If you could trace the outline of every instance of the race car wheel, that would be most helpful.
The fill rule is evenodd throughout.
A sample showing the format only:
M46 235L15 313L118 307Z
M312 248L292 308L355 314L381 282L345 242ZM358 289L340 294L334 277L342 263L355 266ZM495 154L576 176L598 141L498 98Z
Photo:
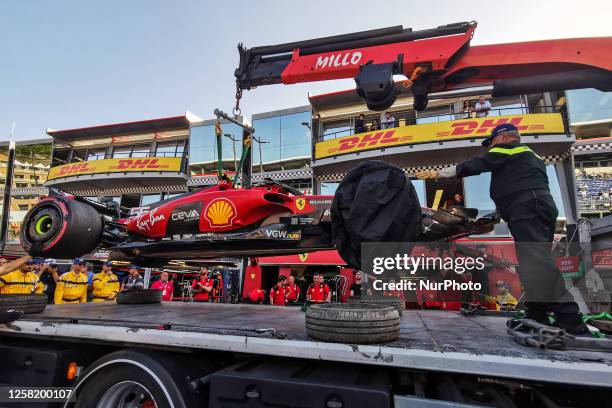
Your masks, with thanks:
M381 305L363 304L346 304L328 303L310 306L306 312L306 328L308 335L314 339L323 341L356 344L369 344L390 342L396 340L399 336L400 325L399 314L393 307Z
M26 214L21 231L21 241L23 246L31 255L38 256L64 258L73 258L81 256L94 250L99 243L103 228L103 219L94 208L76 200L60 196L43 199Z
M390 306L394 307L401 316L405 307L405 302L397 296L368 296L366 297L357 297L349 298L348 302L352 304L370 304Z
M158 290L144 289L136 289L134 290L124 291L117 294L116 299L117 304L147 304L162 303L162 291Z
M48 301L48 296L45 294L2 294L0 297L0 312L6 312L10 310L19 310L26 314L39 313L45 309Z

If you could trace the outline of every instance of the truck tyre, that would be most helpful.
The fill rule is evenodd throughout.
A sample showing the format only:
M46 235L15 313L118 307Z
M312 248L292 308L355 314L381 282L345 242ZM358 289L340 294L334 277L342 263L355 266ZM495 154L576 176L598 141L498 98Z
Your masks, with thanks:
M116 304L147 304L162 303L162 291L157 290L145 289L136 289L134 290L124 291L117 294L116 299Z
M106 355L90 365L80 377L75 389L76 395L76 401L73 406L77 408L137 407L154 406L158 408L185 408L189 406L196 406L187 388L187 382L182 380L184 376L192 374L184 364L168 362L168 358L157 354L131 350L123 350ZM184 361L179 357L179 362Z
M401 317L405 308L405 302L400 298L396 296L366 296L368 297L354 298L349 298L349 302L355 304L371 304L391 306L395 308L398 312Z
M310 337L324 341L357 344L363 344L384 343L394 341L399 337L400 323L399 314L397 310L390 306L367 304L330 304L311 305L306 312L306 329Z
M1 311L0 312L0 324L5 324L10 323L17 320L21 318L24 314L22 310L3 310Z
M45 294L2 294L0 297L0 312L5 312L9 310L21 310L24 314L39 313L45 309L48 301L48 296Z

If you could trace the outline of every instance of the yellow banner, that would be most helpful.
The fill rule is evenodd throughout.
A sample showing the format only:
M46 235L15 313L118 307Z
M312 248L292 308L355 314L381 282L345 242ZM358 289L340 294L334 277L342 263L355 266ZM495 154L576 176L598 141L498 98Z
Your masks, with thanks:
M50 168L47 179L50 180L81 175L138 172L179 172L181 168L181 158L159 157L161 158L149 157L145 158L124 158L96 160L67 164Z
M504 116L456 120L451 121L405 126L357 134L350 136L320 142L315 144L315 159L387 147L422 143L487 137L497 125L505 123L514 124L522 134L561 134L566 133L561 114L557 113L541 114L509 115Z

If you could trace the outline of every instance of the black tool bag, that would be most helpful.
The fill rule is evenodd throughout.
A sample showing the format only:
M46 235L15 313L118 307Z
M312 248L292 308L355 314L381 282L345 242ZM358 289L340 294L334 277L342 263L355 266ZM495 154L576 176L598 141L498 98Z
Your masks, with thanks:
M421 210L417 194L411 182L401 169L380 161L369 161L363 163L347 174L338 187L331 207L332 239L339 253L348 265L361 270L361 244L365 242L417 242L421 234Z

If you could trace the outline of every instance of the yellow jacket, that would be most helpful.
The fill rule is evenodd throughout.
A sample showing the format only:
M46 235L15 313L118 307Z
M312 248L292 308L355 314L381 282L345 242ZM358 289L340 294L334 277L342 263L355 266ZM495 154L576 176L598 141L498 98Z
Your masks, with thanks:
M83 303L87 302L88 277L86 273L75 274L72 270L61 275L57 283L54 295L54 300L55 304L70 303Z
M44 287L35 273L31 272L24 273L19 270L15 270L0 277L0 294L20 294L43 293Z
M118 293L120 288L118 278L113 272L108 276L105 272L101 272L95 275L94 275L92 280L93 284L93 302L103 302L110 299L107 298L113 293Z

